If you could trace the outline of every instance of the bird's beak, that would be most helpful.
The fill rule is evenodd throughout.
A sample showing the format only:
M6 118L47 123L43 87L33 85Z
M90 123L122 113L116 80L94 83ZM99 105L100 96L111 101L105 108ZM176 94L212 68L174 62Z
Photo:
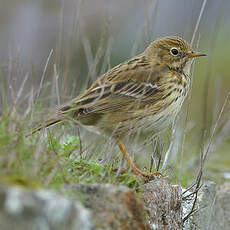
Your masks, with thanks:
M196 53L192 52L194 53L191 52L189 53L187 53L188 58L193 58L203 56L208 56L204 53Z

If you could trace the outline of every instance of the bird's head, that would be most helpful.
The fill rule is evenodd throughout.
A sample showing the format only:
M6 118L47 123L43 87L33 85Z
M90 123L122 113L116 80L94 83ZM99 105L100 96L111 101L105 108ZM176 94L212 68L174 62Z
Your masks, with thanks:
M149 47L146 49L145 53L149 58L154 60L158 59L160 63L163 63L172 69L181 69L183 70L189 68L192 62L193 58L202 56L206 56L206 54L202 53L196 53L185 40L179 37L164 37L158 39L151 43Z

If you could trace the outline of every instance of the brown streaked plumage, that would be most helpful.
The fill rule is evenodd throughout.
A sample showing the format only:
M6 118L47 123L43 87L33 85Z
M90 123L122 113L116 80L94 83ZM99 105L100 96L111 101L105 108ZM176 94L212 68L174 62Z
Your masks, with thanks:
M58 114L53 118L35 128L32 132L33 133L41 129L62 121L69 117L74 119L87 126L94 126L99 132L108 136L112 135L117 141L120 149L127 160L133 172L140 175L145 178L155 175L157 173L144 173L137 169L129 157L124 147L122 140L127 135L135 136L137 133L141 136L147 136L165 129L174 119L181 107L190 87L190 70L191 62L193 57L204 56L205 54L194 53L189 44L184 40L178 37L165 37L156 40L150 44L144 52L137 56L111 69L100 77L96 82L79 97L75 98L58 109Z

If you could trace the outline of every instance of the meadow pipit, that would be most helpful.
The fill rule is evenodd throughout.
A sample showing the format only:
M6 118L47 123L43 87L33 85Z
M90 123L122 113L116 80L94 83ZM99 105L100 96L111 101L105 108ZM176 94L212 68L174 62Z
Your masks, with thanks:
M144 52L127 61L116 66L104 74L88 89L80 96L72 100L59 108L56 115L43 124L35 128L32 132L33 133L41 129L57 123L69 118L75 119L85 126L94 126L96 130L107 136L111 136L116 140L121 151L127 161L132 172L145 178L151 177L158 173L147 173L143 172L136 167L126 151L122 140L128 135L134 136L137 134L144 137L157 133L168 127L175 118L181 107L187 95L190 85L190 68L193 58L206 55L201 53L195 53L186 41L178 37L163 37L152 42Z

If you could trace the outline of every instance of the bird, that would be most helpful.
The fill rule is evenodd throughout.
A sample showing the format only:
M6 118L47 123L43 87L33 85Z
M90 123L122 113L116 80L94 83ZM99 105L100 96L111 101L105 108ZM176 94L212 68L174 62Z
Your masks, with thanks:
M153 177L160 174L158 171L149 173L141 171L134 163L127 151L123 140L129 135L133 137L137 135L145 138L162 131L169 127L176 117L191 87L191 77L190 70L193 59L197 57L206 56L204 53L195 52L189 44L182 38L175 36L169 36L156 39L140 54L110 69L96 80L92 85L79 96L57 108L56 113L46 121L33 128L30 135L40 130L68 119L72 119L85 126L89 126L104 136L111 137L116 141L120 150L133 173L140 176L144 179Z

